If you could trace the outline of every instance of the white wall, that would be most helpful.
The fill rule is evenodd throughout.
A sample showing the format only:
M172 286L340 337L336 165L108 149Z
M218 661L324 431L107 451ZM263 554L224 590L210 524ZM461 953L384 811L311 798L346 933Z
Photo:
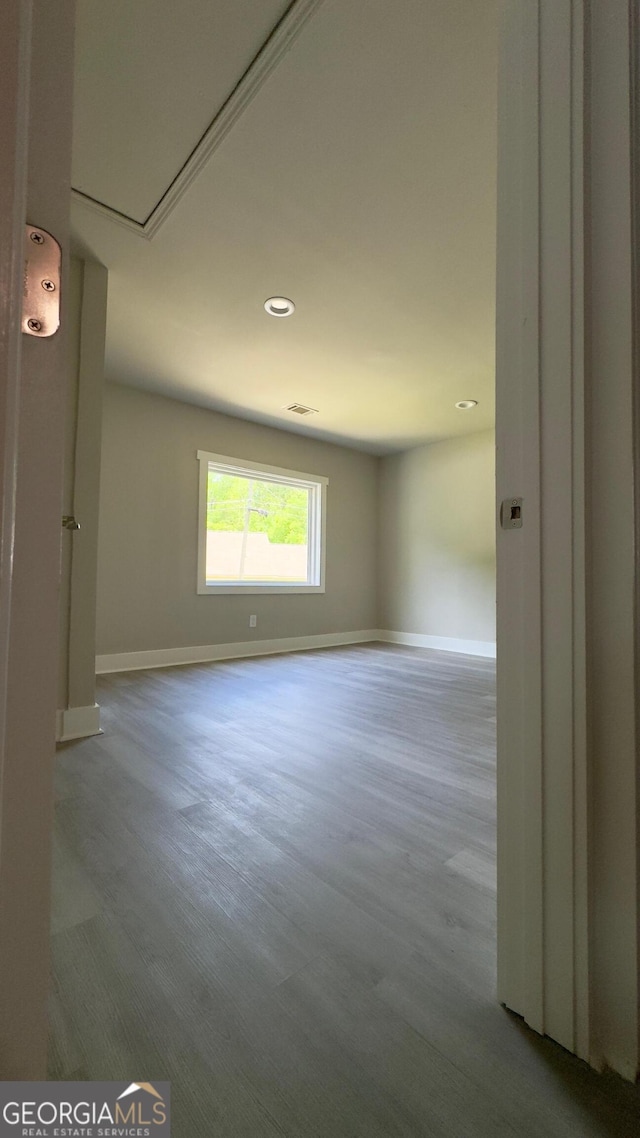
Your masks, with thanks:
M109 382L105 389L99 547L97 652L101 655L323 635L377 628L377 458L361 452L260 425ZM197 449L328 476L326 593L322 594L235 596L196 595L198 476ZM257 627L249 630L249 614L258 615Z
M487 431L420 447L381 460L380 481L380 627L398 632L481 642L495 642L495 571L494 434Z

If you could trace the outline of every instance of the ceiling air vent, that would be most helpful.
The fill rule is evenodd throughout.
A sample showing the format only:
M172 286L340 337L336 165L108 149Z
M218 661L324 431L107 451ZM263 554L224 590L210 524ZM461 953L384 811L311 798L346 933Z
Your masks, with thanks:
M290 412L303 416L317 413L317 409L312 408L298 403L292 403L291 405L287 405L285 409Z

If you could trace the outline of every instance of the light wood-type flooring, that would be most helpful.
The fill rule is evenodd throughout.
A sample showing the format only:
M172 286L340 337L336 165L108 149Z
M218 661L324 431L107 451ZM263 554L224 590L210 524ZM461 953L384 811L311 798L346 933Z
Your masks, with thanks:
M384 645L363 646L109 676L99 683L105 735L59 748L57 777L50 1069L52 1079L171 1080L174 1138L588 1138L639 1135L638 1092L615 1077L599 1077L549 1041L540 1040L495 1000L495 727L494 666L491 660Z

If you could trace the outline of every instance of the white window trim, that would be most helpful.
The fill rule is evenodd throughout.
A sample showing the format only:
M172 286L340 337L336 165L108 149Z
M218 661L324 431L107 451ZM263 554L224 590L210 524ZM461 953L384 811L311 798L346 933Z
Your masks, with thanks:
M198 530L197 591L199 595L225 595L284 594L325 593L326 543L326 499L328 478L322 476L286 469L204 451L198 449L197 456L200 465L199 480ZM318 584L262 584L258 582L208 584L206 578L206 533L208 472L210 462L233 467L239 473L257 473L266 475L274 481L295 481L308 484L309 488L315 490L316 510L310 512L309 548L313 557L313 551L318 550L317 557Z

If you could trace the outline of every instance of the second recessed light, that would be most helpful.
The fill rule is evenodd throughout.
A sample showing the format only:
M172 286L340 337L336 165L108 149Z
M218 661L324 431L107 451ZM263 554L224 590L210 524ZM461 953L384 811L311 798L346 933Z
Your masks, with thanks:
M462 400L455 404L456 409L465 410L472 409L478 405L478 401L474 400Z
M283 297L271 297L266 300L264 304L265 311L270 315L281 318L291 316L295 310L295 306L294 302L287 298Z

